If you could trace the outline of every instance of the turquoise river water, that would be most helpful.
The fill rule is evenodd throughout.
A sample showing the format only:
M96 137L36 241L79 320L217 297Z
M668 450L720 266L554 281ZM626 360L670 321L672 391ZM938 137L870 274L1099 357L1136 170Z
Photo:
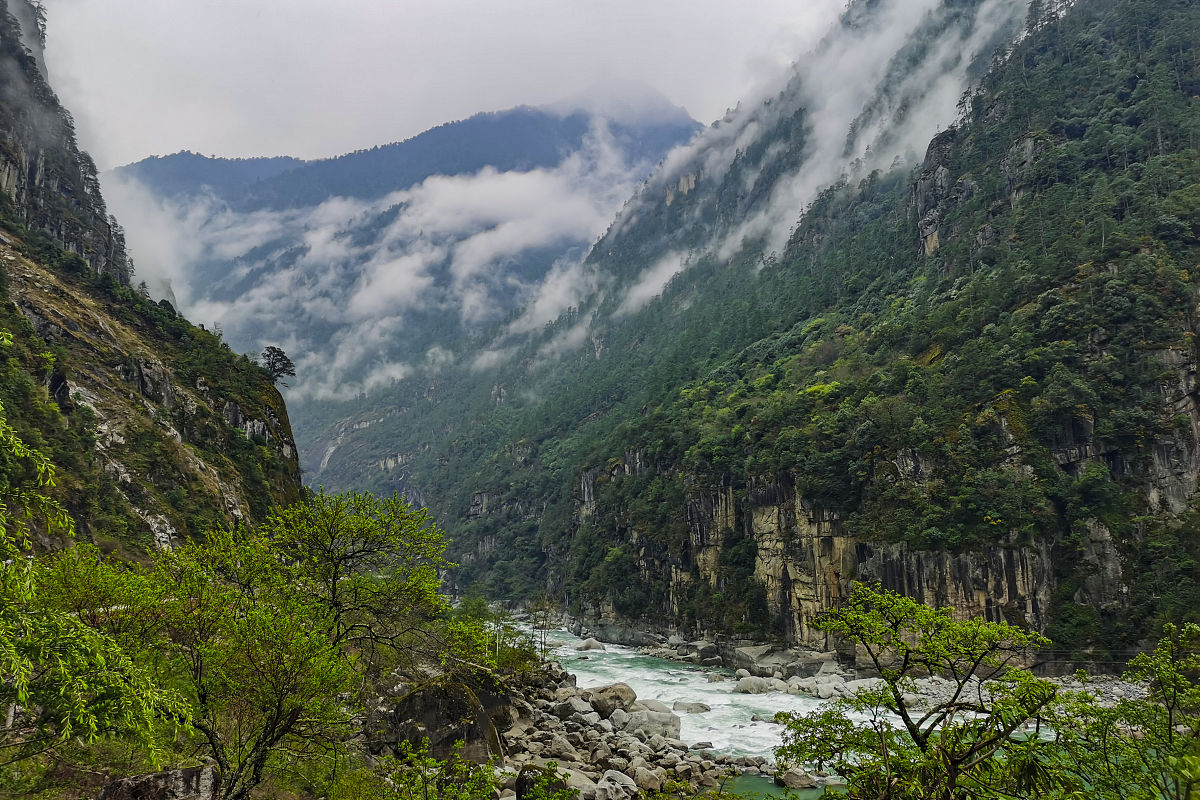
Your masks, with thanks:
M809 712L819 707L822 702L812 697L776 692L761 694L734 694L736 681L731 670L695 666L645 655L627 647L607 645L604 651L576 651L575 646L582 640L560 629L548 633L551 656L577 677L578 687L589 688L619 682L627 683L641 699L655 699L671 707L677 701L705 703L712 711L692 714L677 712L682 721L680 738L690 745L710 741L712 752L743 756L761 756L773 762L773 751L780 743L780 726L772 722L754 721L755 716L768 720L778 711ZM783 796L769 779L745 776L729 786L739 791L756 793L763 797ZM805 800L822 796L820 790L792 794ZM714 673L725 679L718 682L709 681Z

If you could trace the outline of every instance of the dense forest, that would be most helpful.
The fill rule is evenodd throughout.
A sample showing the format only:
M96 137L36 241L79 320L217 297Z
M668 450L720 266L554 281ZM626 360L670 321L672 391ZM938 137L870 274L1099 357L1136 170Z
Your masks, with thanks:
M345 418L371 430L355 440L349 424L321 479L336 484L342 469L375 464L374 484L415 491L446 520L464 587L479 582L494 596L517 597L550 587L583 609L607 607L626 615L679 622L718 619L765 633L784 626L756 575L756 541L744 524L723 540L719 580L691 584L696 596L679 598L672 568L696 572L688 509L720 487L733 487L743 515L756 503L755 492L792 489L814 516L835 520L838 533L864 543L902 542L914 550L961 553L1038 543L1051 554L1053 596L1039 599L1053 638L1068 649L1100 643L1120 650L1165 620L1191 619L1196 605L1193 363L1200 85L1193 43L1198 38L1196 11L1187 4L1091 0L1060 8L1034 5L1023 35L1001 52L961 103L958 122L937 136L917 168L876 169L824 189L799 218L785 248L764 254L751 240L732 258L720 258L699 241L686 269L643 312L613 320L608 308L581 307L549 327L513 364L464 376L445 372L398 386L384 412L371 402ZM591 262L614 273L636 274L638 260L676 234L670 217L656 219L653 208L676 214L683 203L720 212L723 201L703 191L640 211L637 226L618 226L592 252ZM772 152L805 149L802 118L781 124ZM556 359L546 354L556 335L586 331L580 348ZM1087 552L1098 536L1118 549L1118 575ZM304 442L319 455L330 439ZM466 403L471 423L454 420Z

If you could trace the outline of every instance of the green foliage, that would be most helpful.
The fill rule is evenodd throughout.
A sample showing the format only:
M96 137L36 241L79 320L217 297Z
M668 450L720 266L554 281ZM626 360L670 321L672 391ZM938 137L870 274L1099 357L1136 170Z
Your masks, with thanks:
M330 794L331 800L461 800L492 800L499 790L499 785L490 765L480 765L463 759L456 753L443 761L430 756L427 740L423 746L414 750L405 742L401 742L396 757L385 757L370 771L362 770L340 780Z
M776 752L782 763L807 763L830 767L847 779L843 795L852 798L1020 798L1130 800L1195 797L1200 778L1200 625L1165 626L1164 635L1152 651L1140 653L1130 663L1124 680L1148 688L1147 698L1122 697L1104 702L1094 691L1058 692L1056 685L1011 665L1014 654L1047 644L1046 639L998 624L956 619L950 609L929 609L904 598L858 586L847 608L823 616L816 624L857 647L881 672L882 684L805 715L779 714L786 726L783 744ZM904 703L904 695L914 690L914 676L939 675L950 687L949 699L935 700L918 712Z
M529 635L517 628L511 616L501 609L492 609L481 595L473 594L463 599L451 612L445 624L443 660L449 665L461 662L479 665L509 675L523 673L527 674L539 667L546 651L544 637L540 648Z
M0 705L10 712L0 726L0 778L11 765L76 740L91 743L104 736L131 736L155 747L152 735L157 718L166 716L186 725L187 713L176 694L159 688L113 639L87 626L82 620L63 610L47 606L38 592L35 563L30 556L30 533L32 523L58 529L69 537L74 523L63 507L43 492L55 486L55 468L43 453L27 445L8 424L0 404L0 457L6 468L0 475ZM11 336L0 331L0 347L10 346ZM21 479L18 466L26 465L30 479Z
M447 604L440 592L439 572L450 566L443 558L446 543L425 509L414 508L397 495L384 499L360 492L332 495L320 491L304 501L273 512L259 530L273 549L292 564L301 581L299 585L325 617L324 625L334 646L363 652L383 646L397 652L412 642L413 637L429 629L431 621L444 613Z
M956 619L952 609L927 607L909 598L856 585L846 606L820 616L813 624L861 652L882 676L878 686L833 702L828 708L805 715L779 714L778 719L785 724L784 740L776 755L784 763L828 765L847 780L845 795L854 798L1035 796L1048 782L1039 766L1046 750L1044 742L1022 730L1025 724L1038 718L1055 697L1056 686L1021 669L1036 649L1049 643L1045 638L1002 623ZM919 711L905 703L905 695L915 691L915 677L938 674L949 683L949 696Z
M1168 798L1175 800L1194 798L1200 786L1200 626L1191 623L1182 627L1166 625L1163 637L1152 651L1138 654L1130 663L1125 679L1147 684L1150 696L1145 700L1120 699L1111 705L1101 703L1095 694L1086 690L1066 696L1050 719L1061 754L1055 763L1067 796L1096 798L1105 800L1121 798Z
M396 497L380 500L364 494L334 496L321 493L269 517L261 526L212 530L205 539L157 553L149 565L121 564L83 547L48 558L39 576L43 599L116 641L154 672L159 683L179 689L191 710L195 745L222 770L222 799L243 800L270 774L284 774L307 761L353 750L353 717L364 692L374 690L373 680L405 658L409 667L417 657L436 662L444 645L436 633L447 604L438 591L443 541L427 516Z

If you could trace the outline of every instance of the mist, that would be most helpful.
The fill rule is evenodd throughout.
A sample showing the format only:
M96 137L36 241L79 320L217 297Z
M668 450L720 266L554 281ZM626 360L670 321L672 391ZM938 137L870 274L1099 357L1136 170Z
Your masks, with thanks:
M212 194L165 200L137 181L109 172L103 189L117 218L131 220L126 232L139 276L154 297L166 297L193 321L219 330L235 350L256 353L268 343L283 347L296 362L298 374L289 391L289 399L344 399L388 385L420 368L436 369L456 360L443 345L463 332L497 327L514 308L528 307L504 328L510 335L534 331L580 301L591 287L578 262L651 167L647 163L630 164L615 144L607 123L597 118L578 149L549 170L499 171L491 167L466 175L437 175L371 202L335 196L313 207L282 210L236 211Z
M802 113L807 136L801 164L776 179L764 203L748 208L734 227L713 230L692 219L694 248L726 263L749 243L764 254L781 251L804 210L822 190L843 179L858 180L874 170L919 165L930 139L957 120L959 101L970 88L972 70L987 63L997 45L1012 41L1019 33L1028 5L1022 0L983 0L976 9L949 7L938 0L881 0L869 14L856 13L853 6L817 45L796 59L789 74L759 99L742 102L688 146L677 148L619 215L609 231L609 240L638 235L638 225L650 208L669 201L684 182L715 188L725 179L736 159L767 137L776 137L738 189L747 194L788 143L777 138L780 122ZM698 259L680 260L677 253L664 253L644 269L612 313L618 319L642 307L663 290L673 276Z

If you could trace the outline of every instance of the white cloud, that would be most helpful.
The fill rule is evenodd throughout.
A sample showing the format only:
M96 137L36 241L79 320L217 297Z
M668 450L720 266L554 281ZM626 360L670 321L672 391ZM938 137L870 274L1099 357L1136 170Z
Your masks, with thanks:
M576 259L559 259L546 275L511 272L511 264L531 251L575 246L578 253L600 234L647 166L626 164L603 124L586 135L583 148L554 168L504 172L489 168L467 175L430 177L422 183L371 202L334 197L312 208L235 213L209 196L184 205L155 198L135 182L106 175L106 188L114 213L128 221L129 244L140 274L160 296L171 286L183 312L199 322L221 324L234 347L256 351L264 339L286 340L303 355L291 396L347 396L408 374L414 363L443 363L443 355L411 351L409 321L416 312L448 315L471 328L499 321L517 305L532 301L531 309L509 327L509 334L527 333L545 324L591 289ZM380 214L395 216L379 229Z
M594 276L579 263L572 261L559 261L552 268L538 287L520 317L509 325L508 332L512 334L520 334L534 331L553 321L567 309L578 306L582 299L592 294L596 286Z
M685 268L685 261L682 253L672 251L640 274L636 283L627 291L615 312L615 316L624 316L635 312L646 306L655 297L660 295L671 279Z
M613 98L577 97L589 87L633 80L652 85L700 120L710 120L792 59L802 43L826 27L842 0L656 0L609 0L603 3L563 3L556 0L393 2L386 0L257 0L187 3L152 0L60 0L50 4L47 60L56 88L79 122L81 139L103 168L182 149L225 155L294 155L307 158L322 157L410 137L434 125L485 110L552 103L566 97L610 106ZM617 110L636 115L637 98Z

